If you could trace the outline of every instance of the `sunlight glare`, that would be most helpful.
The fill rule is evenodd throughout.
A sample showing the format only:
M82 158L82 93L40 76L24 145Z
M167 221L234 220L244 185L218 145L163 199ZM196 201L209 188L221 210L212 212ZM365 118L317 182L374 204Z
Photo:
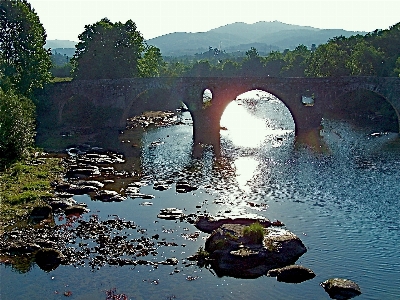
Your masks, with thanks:
M267 130L265 120L260 119L256 118L248 112L245 108L234 101L232 101L226 108L222 117L220 124L227 129L225 132L221 132L221 134L226 134L232 141L236 146L255 148L261 144L264 140L267 134Z
M258 162L255 158L251 157L239 157L234 161L234 165L236 170L236 177L239 187L243 190L249 192L250 187L247 184L254 176L256 172L258 166Z

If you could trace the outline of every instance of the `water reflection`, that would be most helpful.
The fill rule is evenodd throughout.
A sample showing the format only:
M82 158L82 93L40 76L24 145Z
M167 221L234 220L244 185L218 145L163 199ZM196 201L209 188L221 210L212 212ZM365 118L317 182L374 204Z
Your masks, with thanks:
M248 192L250 191L250 187L248 183L255 175L257 169L258 163L258 162L255 158L249 157L238 157L234 162L234 164L236 172L236 179L238 183L240 189L244 190L244 191Z
M235 102L231 102L227 107L222 117L220 122L221 126L226 128L227 130L221 131L221 135L228 137L232 141L234 145L241 147L247 147L254 148L260 145L264 140L267 134L267 130L266 125L264 120L256 118L251 114L249 112L241 103Z
M230 140L234 146L252 148L256 148L267 143L270 146L277 147L281 146L285 136L294 132L294 121L287 107L278 99L272 95L263 91L253 90L238 96L237 100L230 103L225 110L221 120L221 127L227 130L221 130L221 137Z

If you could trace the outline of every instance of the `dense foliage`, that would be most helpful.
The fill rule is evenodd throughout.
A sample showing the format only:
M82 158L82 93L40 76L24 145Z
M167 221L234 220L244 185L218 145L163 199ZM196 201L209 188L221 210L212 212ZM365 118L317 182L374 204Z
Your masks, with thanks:
M25 0L1 0L0 5L0 73L4 75L0 77L0 85L4 88L12 88L23 95L30 96L36 88L40 88L51 79L51 75L49 71L51 67L50 52L44 49L46 41L46 33L37 15L29 3Z
M299 45L293 51L285 50L284 52L272 51L267 56L261 56L256 48L252 47L244 57L238 57L210 47L209 51L193 57L186 57L182 59L176 59L169 58L164 76L264 76L287 77L299 77L306 76L315 77L338 76L400 76L400 22L386 30L377 30L364 36L360 35L348 37L341 36L332 38L326 43L310 49L303 45Z
M41 88L51 79L50 69L51 67L50 52L44 49L46 34L38 16L26 0L0 0L0 7L0 131L0 169L14 160L23 158L34 143L35 129L35 106L31 99L36 89Z
M31 100L21 95L13 93L11 90L4 92L0 87L0 170L8 163L26 156L28 149L33 145L34 141L35 106Z
M114 23L105 18L100 21L93 24L85 26L85 31L78 36L80 41L76 46L76 51L72 62L74 66L73 74L76 79L101 79L105 78L109 79L139 77L150 77L159 75L159 68L162 64L162 59L161 54L158 48L146 45L144 39L133 21L129 20L124 24L120 22Z

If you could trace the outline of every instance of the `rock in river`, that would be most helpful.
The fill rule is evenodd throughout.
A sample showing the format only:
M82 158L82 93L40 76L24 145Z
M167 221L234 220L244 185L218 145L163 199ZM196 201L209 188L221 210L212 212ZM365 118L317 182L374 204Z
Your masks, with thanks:
M354 282L350 280L346 279L337 278L333 278L325 281L320 284L325 290L332 299L336 299L341 300L349 299L357 296L361 294L361 291L358 285Z
M48 272L53 270L57 268L61 262L63 258L63 257L62 253L58 250L50 248L43 248L39 250L38 250L35 255L35 260L38 266L43 270Z
M120 202L126 200L126 198L120 195L116 191L108 190L102 190L98 192L97 192L95 196L95 199L105 202Z
M160 213L156 216L161 219L165 219L174 220L179 219L184 217L183 211L179 209L175 208L164 208L166 209L161 209Z
M303 254L307 251L301 240L294 234L286 229L270 227L264 229L264 237L258 242L243 233L246 225L240 224L225 224L213 231L205 244L205 250L210 253L211 265L218 276L230 276L240 278L255 278L266 274L271 269L282 267L292 264Z
M225 224L234 224L249 225L255 222L261 223L260 224L264 227L268 227L272 224L271 223L270 221L264 218L256 218L258 219L250 218L217 218L209 216L200 216L196 219L195 224L196 228L197 228L202 231L207 233L211 233L212 232L221 226Z
M311 279L315 277L315 273L311 270L300 265L292 265L281 268L275 269L273 269L268 271L267 276L273 277L277 277L277 280L281 282L292 283L300 283L307 280Z

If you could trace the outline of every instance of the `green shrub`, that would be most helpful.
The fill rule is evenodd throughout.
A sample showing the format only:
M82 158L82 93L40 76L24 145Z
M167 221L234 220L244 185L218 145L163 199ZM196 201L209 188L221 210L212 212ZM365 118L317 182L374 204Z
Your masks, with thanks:
M10 163L26 156L29 150L34 143L35 130L35 107L32 101L29 99L20 95L15 94L10 90L6 93L0 87L0 170Z
M208 258L210 254L205 250L204 249L202 246L200 246L196 254L197 254L198 259L204 259Z
M264 232L264 227L258 222L257 222L243 228L243 236L249 239L254 243L260 243L263 241L265 230Z

